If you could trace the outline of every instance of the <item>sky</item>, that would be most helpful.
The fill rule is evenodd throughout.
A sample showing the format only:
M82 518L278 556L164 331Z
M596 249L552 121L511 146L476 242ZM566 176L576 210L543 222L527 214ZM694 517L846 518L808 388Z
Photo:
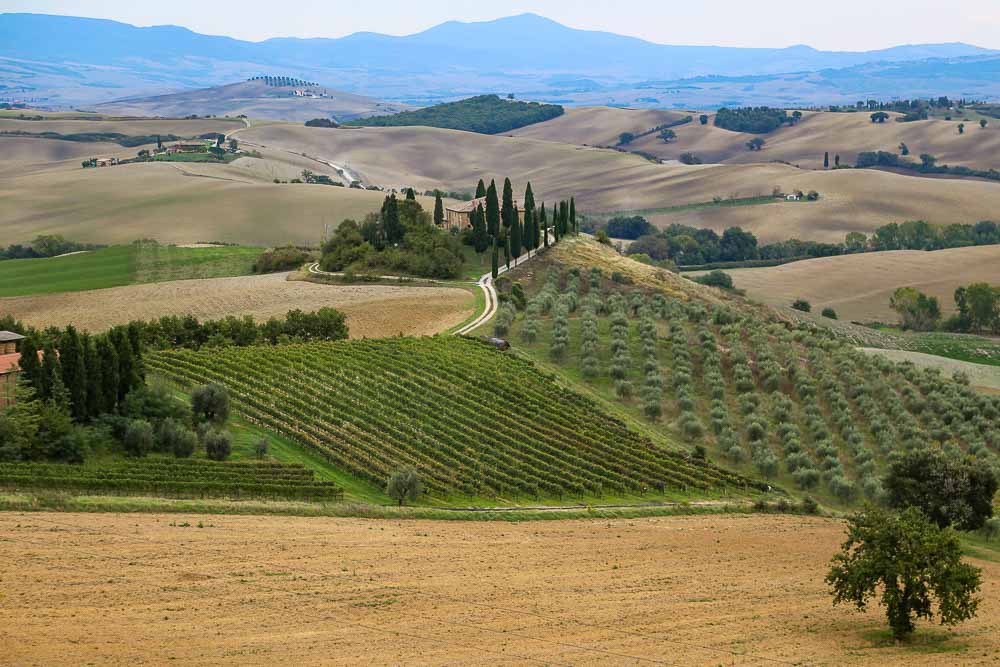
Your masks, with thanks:
M111 19L142 26L169 24L180 25L198 32L256 41L279 36L310 37L337 37L364 30L404 36L448 20L481 21L527 12L537 13L574 28L610 31L659 43L761 47L781 47L804 44L825 50L869 50L914 43L964 42L983 47L1000 49L1000 0L964 0L954 5L935 0L799 0L793 3L762 3L745 0L547 0L493 2L444 0L301 0L291 3L249 0L0 0L0 11L46 13Z

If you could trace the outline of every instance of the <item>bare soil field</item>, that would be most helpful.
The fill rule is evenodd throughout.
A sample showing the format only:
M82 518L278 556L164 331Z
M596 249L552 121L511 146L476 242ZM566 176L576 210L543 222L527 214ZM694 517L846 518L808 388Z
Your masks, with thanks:
M827 307L834 308L841 319L868 322L874 321L893 322L899 319L889 306L890 296L899 287L910 286L937 297L946 316L955 310L953 295L957 287L976 282L1000 283L1000 245L992 245L941 250L932 252L909 250L868 253L805 260L773 267L728 270L737 288L746 290L749 297L771 305L786 306L799 297L810 301L816 313Z
M639 134L658 126L678 120L688 114L684 112L647 109L629 109L606 107L581 107L566 109L563 115L554 119L520 128L506 134L513 136L572 144L598 146L612 146L617 144L622 133L628 132Z
M347 217L359 220L382 205L384 193L318 185L296 184L274 184L241 163L253 160L247 157L225 166L169 163L144 163L97 169L76 169L12 176L0 180L0 223L8 242L26 242L41 233L60 234L81 242L127 243L140 238L154 238L166 244L217 240L251 245L298 244L318 245L326 224L334 227ZM419 198L426 210L432 210L433 198Z
M869 170L811 171L780 164L682 166L654 164L637 156L608 150L516 137L491 136L429 128L372 128L329 130L276 124L242 131L240 137L269 147L303 152L351 166L369 182L384 185L412 185L419 190L438 188L468 192L478 179L511 177L520 189L530 179L538 200L550 201L576 195L579 210L600 212L649 209L710 201L715 197L768 195L776 185L787 192L795 189L820 191L821 201L797 206L754 206L710 209L648 216L655 224L684 223L721 229L736 224L749 228L764 241L798 238L840 242L849 231L870 231L883 224L921 218L935 223L974 222L994 216L1000 208L1000 190L994 182L928 179Z
M828 113L804 112L803 119L794 126L787 126L766 135L760 135L767 141L761 152L749 152L745 143L756 135L725 130L713 126L714 114L710 114L710 124L703 126L696 120L692 123L672 128L678 136L675 141L665 145L655 134L636 141L630 148L651 153L665 159L677 159L682 153L692 152L707 162L750 163L780 160L808 169L822 169L824 153L829 151L831 167L836 155L841 155L841 164L854 165L859 152L880 150L900 153L899 143L906 143L913 161L922 153L935 154L941 164L960 165L983 169L1000 168L1000 121L981 129L977 123L967 121L964 135L957 132L958 121L930 120L901 123L894 120L899 114L890 114L890 120L880 124L871 123L870 113ZM536 126L540 131L548 122Z
M81 329L95 332L136 319L146 320L167 315L190 314L202 319L249 315L259 319L285 315L291 309L310 311L327 306L336 307L346 315L351 337L383 337L397 335L430 335L444 331L460 323L472 314L475 300L471 292L456 288L370 285L360 286L332 286L300 281L287 281L287 273L270 275L190 280L128 286L82 292L52 294L0 299L0 310L37 327L73 325Z
M192 137L211 132L228 133L243 127L244 123L239 119L210 118L192 119L122 118L116 118L96 120L76 120L58 119L38 121L19 120L15 118L0 117L0 131L20 131L33 133L54 132L61 134L90 133L117 133L135 136L162 134L172 134L183 137ZM29 116L35 114L26 112Z
M757 515L507 523L481 523L187 515L8 513L0 515L0 557L3 563L0 639L6 661L21 666L98 664L329 665L667 664L672 665L888 665L993 664L1000 648L1000 563L973 560L985 572L979 616L950 633L921 622L914 646L897 646L883 639L884 616L832 607L822 577L845 532L841 523L828 519Z

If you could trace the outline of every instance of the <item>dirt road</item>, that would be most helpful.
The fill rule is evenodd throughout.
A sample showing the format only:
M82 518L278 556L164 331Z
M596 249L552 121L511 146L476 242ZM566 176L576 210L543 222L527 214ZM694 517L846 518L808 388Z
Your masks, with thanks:
M890 665L993 664L1000 651L1000 564L976 561L984 570L983 602L977 619L959 627L954 636L921 622L920 637L945 638L929 646L897 647L877 640L884 621L876 612L862 614L832 606L822 579L829 559L843 539L843 525L827 519L762 515L507 523L123 514L2 513L0 521L0 663L20 666L176 664L181 665L632 665Z

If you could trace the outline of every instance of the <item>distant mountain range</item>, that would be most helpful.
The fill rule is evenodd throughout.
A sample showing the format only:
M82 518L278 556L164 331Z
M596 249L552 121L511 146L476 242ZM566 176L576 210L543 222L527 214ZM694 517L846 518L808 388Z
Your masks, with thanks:
M576 30L531 13L479 23L447 22L416 34L400 37L367 32L336 39L278 38L255 42L199 34L178 26L137 27L109 20L44 15L0 13L0 98L32 98L51 104L86 105L131 96L160 94L229 83L261 74L285 75L315 80L344 91L406 102L426 103L483 92L512 92L575 102L578 96L641 104L638 98L619 100L614 91L625 91L650 82L662 83L712 75L728 77L769 76L900 63L927 62L933 67L1000 59L1000 52L960 43L908 45L867 52L820 51L803 45L777 49L663 45L605 32ZM935 71L911 76L932 79L938 93L954 95L972 92L967 76L951 80ZM828 87L830 102L839 102L840 83ZM897 76L891 96L908 83Z

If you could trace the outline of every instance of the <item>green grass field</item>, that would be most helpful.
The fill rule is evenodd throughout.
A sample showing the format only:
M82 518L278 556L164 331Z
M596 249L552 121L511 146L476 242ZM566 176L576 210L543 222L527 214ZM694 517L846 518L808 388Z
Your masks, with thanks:
M205 163L229 163L245 155L226 153L221 160L211 153L177 153L175 154L163 154L154 157L154 161L170 162Z
M186 248L149 243L136 243L126 246L113 246L95 251L50 258L0 261L0 297L19 296L100 289L139 283L147 283L186 279L249 275L254 260L260 252L260 248L234 246L195 248Z
M905 332L895 327L878 327L878 330L899 335L903 340L902 349L974 363L996 366L1000 366L1000 339L964 334L957 334L941 332Z

